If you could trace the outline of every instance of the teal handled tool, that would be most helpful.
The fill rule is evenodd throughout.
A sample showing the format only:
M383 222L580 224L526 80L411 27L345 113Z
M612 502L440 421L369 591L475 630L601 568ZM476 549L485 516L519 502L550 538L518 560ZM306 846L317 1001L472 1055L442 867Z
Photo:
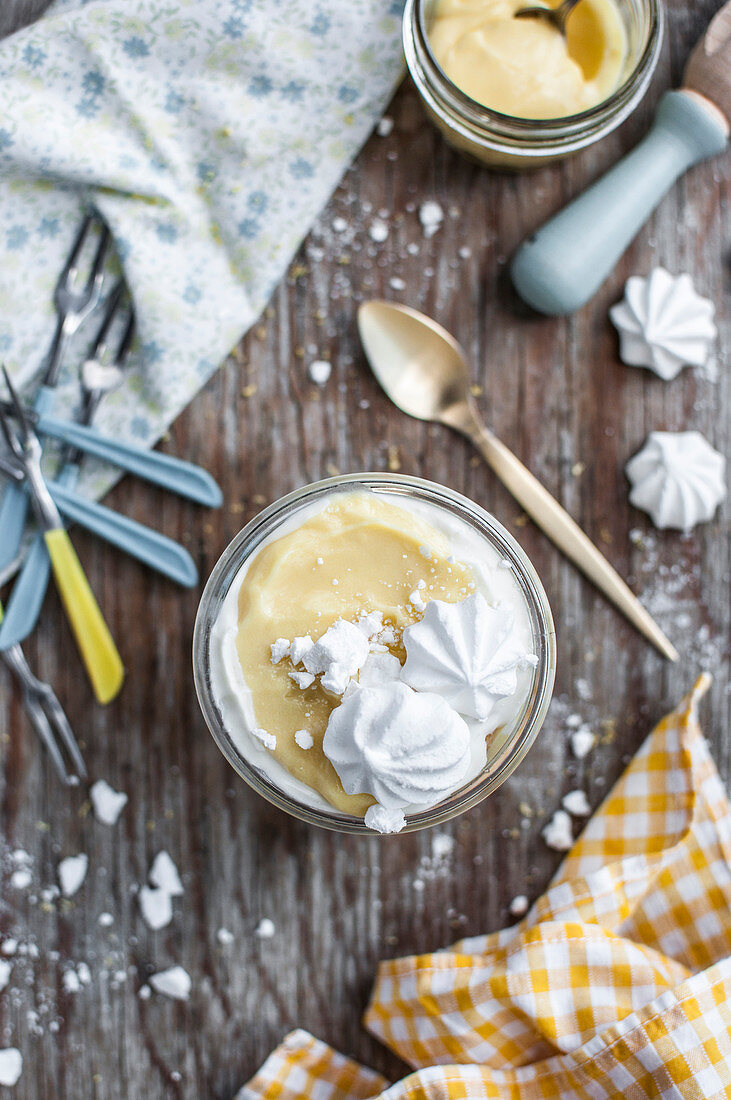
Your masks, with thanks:
M79 523L122 550L184 586L191 586L197 582L197 570L188 550L169 538L112 510L84 499L73 492L78 479L82 453L72 447L68 452L57 481L47 483L53 501L66 518ZM81 372L82 390L81 421L89 423L105 394L121 384L125 363L134 334L134 316L131 306L123 303L124 285L121 279L111 291L105 304L102 321ZM44 538L40 533L33 541L9 600L4 621L0 625L0 651L24 641L36 626L49 581L51 565ZM122 322L120 339L110 362L104 360L115 319Z
M121 659L57 509L47 489L40 468L41 444L31 428L4 367L3 374L13 404L16 427L4 410L0 410L0 425L12 457L12 464L21 472L26 482L37 521L43 533L56 584L84 664L99 703L109 703L118 693L123 683L124 671Z
M37 433L52 437L149 482L197 503L211 507L220 507L223 498L220 487L206 470L189 462L133 444L120 441L91 428L73 422L37 414L34 410L24 407L25 416ZM0 410L12 413L10 405L0 399Z
M99 302L104 274L104 268L110 244L109 230L102 225L95 240L93 257L87 277L83 285L77 286L80 264L88 242L92 240L94 226L98 224L94 215L88 215L84 219L55 288L54 298L57 314L57 325L50 349L44 365L43 380L35 400L36 412L50 413L53 406L63 350L69 337L75 333ZM25 487L10 484L6 488L0 502L0 573L15 560L20 546L29 500Z
M536 310L551 315L569 314L588 302L610 273L617 261L670 187L690 166L727 149L731 114L731 3L726 3L714 18L688 61L680 90L663 95L652 129L640 144L590 188L528 238L517 251L510 268L512 281L519 295Z

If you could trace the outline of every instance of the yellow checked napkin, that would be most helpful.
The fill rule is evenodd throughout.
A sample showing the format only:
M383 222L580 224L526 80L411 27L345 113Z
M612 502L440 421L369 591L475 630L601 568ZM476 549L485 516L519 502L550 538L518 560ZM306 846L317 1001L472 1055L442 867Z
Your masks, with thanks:
M365 1025L416 1071L394 1086L301 1030L290 1033L236 1100L365 1100L370 1097L460 1100L464 1097L505 1100L580 1100L731 1097L731 808L697 722L696 705L711 680L704 674L678 708L657 726L569 853L547 891L519 924L497 933L461 941L447 951L382 963Z

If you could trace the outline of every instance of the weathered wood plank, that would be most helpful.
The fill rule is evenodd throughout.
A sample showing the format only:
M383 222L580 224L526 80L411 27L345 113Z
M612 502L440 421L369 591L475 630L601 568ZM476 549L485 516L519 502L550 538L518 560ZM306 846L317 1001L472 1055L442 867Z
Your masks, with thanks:
M116 829L104 828L86 813L85 791L61 792L24 721L16 690L0 677L0 820L2 872L0 938L15 937L35 955L17 955L10 990L0 997L0 1045L13 1042L27 1058L17 1100L107 1100L204 1096L228 1100L288 1028L300 1025L395 1076L401 1067L361 1029L360 1019L378 958L439 947L462 935L500 927L515 893L539 894L559 860L540 841L540 829L564 791L581 784L595 806L653 723L705 665L718 673L705 714L707 733L724 776L731 776L728 736L729 538L723 518L687 537L658 534L628 502L622 466L652 428L699 427L721 451L729 445L728 312L729 160L698 166L668 197L595 300L573 319L550 320L529 316L509 290L504 263L522 237L632 145L645 130L660 88L679 78L684 56L716 5L671 5L668 46L650 96L618 134L571 162L522 177L491 175L453 155L427 125L410 88L396 95L393 134L370 140L306 241L262 320L175 425L164 448L205 464L224 485L226 507L212 515L126 480L109 503L186 541L205 577L230 537L267 502L333 470L401 468L451 485L493 510L522 542L545 580L559 626L560 653L556 700L543 734L521 768L496 796L441 831L456 840L452 855L434 860L430 834L361 842L314 830L276 812L239 783L216 749L197 711L188 665L196 599L79 534L78 547L129 664L129 681L121 698L105 712L93 706L75 660L65 658L71 642L55 596L27 652L34 665L54 682L84 742L92 774L128 792L131 800ZM378 390L367 371L354 329L355 306L370 295L398 298L434 314L461 339L472 357L481 406L493 427L579 519L649 603L685 654L679 669L670 669L556 553L459 437L401 417ZM722 330L717 381L687 370L670 385L621 365L607 312L627 276L661 262L674 271L689 270L718 305ZM161 847L169 851L184 874L186 893L168 930L147 930L132 893ZM81 850L89 853L89 880L70 905L33 903L54 879L59 858ZM194 978L193 996L186 1006L136 996L149 971L180 962ZM580 765L568 754L566 717L573 712L604 728L603 743ZM9 886L10 852L18 847L33 857L33 886L20 892ZM432 240L424 239L416 210L425 197L439 200L447 216ZM89 964L92 983L75 994L63 992L63 973L82 960ZM306 365L321 356L333 360L333 378L322 391L308 382ZM390 226L386 242L374 243L367 230L376 216ZM262 916L276 921L271 941L253 935ZM228 947L216 941L221 927L235 936ZM103 911L114 916L112 927L99 926ZM521 802L535 811L521 822Z

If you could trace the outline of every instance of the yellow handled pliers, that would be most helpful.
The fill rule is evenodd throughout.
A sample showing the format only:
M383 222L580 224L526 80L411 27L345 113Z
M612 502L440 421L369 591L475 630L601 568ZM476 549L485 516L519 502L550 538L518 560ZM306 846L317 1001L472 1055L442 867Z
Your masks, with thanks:
M13 423L5 410L0 407L0 425L12 457L9 461L25 479L38 525L42 531L51 561L54 578L78 647L97 699L102 703L110 702L118 693L123 683L124 673L121 659L57 509L46 486L40 466L41 446L4 367L3 373L13 408Z

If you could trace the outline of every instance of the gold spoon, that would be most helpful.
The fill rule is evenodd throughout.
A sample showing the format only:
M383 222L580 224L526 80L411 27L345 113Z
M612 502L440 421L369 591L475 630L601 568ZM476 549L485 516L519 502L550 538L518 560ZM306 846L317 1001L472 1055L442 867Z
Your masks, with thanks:
M555 8L540 6L529 6L518 9L515 13L515 18L539 18L555 27L563 37L567 37L566 24L569 15L581 0L564 0Z
M409 307L381 301L373 301L362 304L358 312L358 325L361 340L373 372L390 399L404 412L420 420L441 422L469 438L505 486L525 510L563 553L618 607L634 626L650 640L666 658L676 661L679 654L624 581L571 517L519 460L482 422L470 392L468 371L463 349L445 329L428 317Z

